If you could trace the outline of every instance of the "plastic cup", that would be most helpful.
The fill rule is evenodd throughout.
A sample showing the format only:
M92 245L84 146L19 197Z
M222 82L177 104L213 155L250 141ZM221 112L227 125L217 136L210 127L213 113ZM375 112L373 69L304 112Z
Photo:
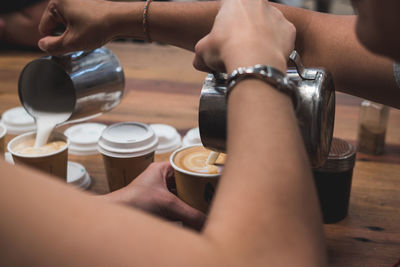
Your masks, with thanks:
M22 154L14 151L17 145L35 139L37 133L33 132L29 132L18 136L14 138L9 142L7 147L12 156L13 161L16 164L20 164L27 165L50 174L59 177L66 182L67 176L68 148L69 144L68 138L64 134L56 132L52 133L49 138L49 142L56 141L63 141L67 144L58 150L50 153L44 154L35 155L29 154Z
M196 150L200 151L200 153L206 153L203 151L208 151L201 145L193 145L180 148L173 153L170 158L170 162L174 169L175 180L178 197L191 206L205 213L207 213L211 204L222 170L222 168L219 168L217 173L199 173L186 168L185 166L178 166L178 164L175 160L178 155L186 150L193 150L193 153L197 153ZM201 156L202 160L207 161L208 153Z
M155 162L164 161L168 161L170 156L174 151L180 147L182 143L180 135L175 128L169 125L163 124L151 124L150 126L158 137L158 145L155 152Z
M157 137L152 129L146 124L135 122L124 122L111 125L104 130L98 143L98 147L99 151L102 155L105 168L110 191L114 191L127 185L150 165L154 160L154 155L158 142Z

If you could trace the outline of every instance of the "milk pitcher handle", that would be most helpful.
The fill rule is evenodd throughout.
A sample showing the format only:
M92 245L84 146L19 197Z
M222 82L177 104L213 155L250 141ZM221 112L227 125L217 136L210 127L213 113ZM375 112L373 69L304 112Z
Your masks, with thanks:
M290 61L294 64L299 75L303 80L315 80L317 75L318 71L316 70L305 68L301 61L300 56L297 52L296 50L293 50L289 57Z

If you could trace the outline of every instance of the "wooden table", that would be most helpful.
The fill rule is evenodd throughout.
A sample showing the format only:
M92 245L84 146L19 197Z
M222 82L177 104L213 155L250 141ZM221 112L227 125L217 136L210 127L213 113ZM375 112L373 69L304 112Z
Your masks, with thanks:
M399 260L400 254L400 110L391 109L386 139L386 153L381 156L372 157L359 153L354 171L349 213L348 217L338 223L325 226L329 260L332 266L391 266ZM173 125L183 136L189 128L197 127L197 111L200 92L205 74L195 71L191 65L193 54L177 48L155 44L150 45L130 43L113 43L107 46L118 56L125 71L126 81L125 97L119 106L110 112L92 120L107 124L123 121L136 121L148 123L163 123ZM37 52L20 52L0 51L0 114L10 108L20 105L17 93L17 84L19 73L28 62L44 54ZM338 93L334 136L346 139L355 144L357 135L358 114L360 99ZM108 192L105 173L100 157L69 156L70 160L80 162L88 169L93 181L90 190L100 194Z

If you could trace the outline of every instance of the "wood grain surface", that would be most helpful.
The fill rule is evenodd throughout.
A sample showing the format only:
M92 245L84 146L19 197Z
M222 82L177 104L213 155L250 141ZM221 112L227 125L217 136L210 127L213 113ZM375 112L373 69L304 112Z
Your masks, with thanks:
M400 110L391 109L386 138L385 154L376 157L358 153L354 171L349 210L349 215L339 223L325 225L325 230L330 266L392 266L400 259ZM197 111L200 92L205 75L193 69L192 64L193 53L176 48L158 44L122 43L110 43L108 46L120 60L126 76L126 87L123 102L113 110L91 121L109 124L124 121L137 121L147 123L165 123L176 127L182 136L190 129L197 126ZM10 108L20 105L17 92L18 77L21 70L30 61L45 54L38 52L0 51L0 114ZM337 100L334 136L345 139L356 145L359 107L361 99L343 94L337 92ZM89 190L101 194L109 192L101 156L70 156L69 160L82 163L88 170L93 182ZM70 126L64 126L60 131Z

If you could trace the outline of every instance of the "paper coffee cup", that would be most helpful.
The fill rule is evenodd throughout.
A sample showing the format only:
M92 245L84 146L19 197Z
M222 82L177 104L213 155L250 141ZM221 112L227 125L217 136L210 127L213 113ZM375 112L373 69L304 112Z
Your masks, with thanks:
M151 124L150 126L153 130L158 138L158 145L155 152L155 161L157 162L164 161L168 161L170 156L174 151L180 147L182 143L180 134L177 132L176 128L166 124Z
M91 179L89 175L84 166L76 162L68 161L67 176L67 180L68 184L70 184L74 186L85 190L89 187L91 183Z
M102 157L98 150L98 142L103 131L107 126L104 124L90 122L88 123L82 123L74 125L65 130L64 133L67 136L70 143L68 150L69 156L68 156L70 161L83 162L90 162L85 167L85 171L89 174L95 179L95 176L100 173L105 173ZM69 164L69 167L76 166L72 164ZM69 179L70 173L69 171L68 174L67 179Z
M5 138L5 145L7 145L10 140L17 136L28 132L32 132L36 130L36 125L33 117L29 114L26 111L23 107L16 107L5 111L2 115L1 122L7 131Z
M99 152L102 154L110 191L114 191L127 185L150 165L154 160L154 155L158 142L157 137L152 129L146 124L135 122L124 122L111 125L104 130L100 138L98 145Z
M18 136L14 138L9 142L7 147L12 156L13 160L16 164L21 164L29 166L40 170L56 176L66 181L67 176L67 172L68 150L69 142L67 138L64 134L56 132L52 133L49 138L49 142L56 141L63 141L67 144L58 150L50 153L37 155L25 154L18 153L14 149L19 145L30 140L34 140L36 136L36 132L30 132Z
M186 150L193 150L193 154L185 161L201 161L206 162L208 155L210 151L205 149L202 145L193 145L181 148L172 153L170 159L170 163L174 169L176 187L178 197L191 206L205 213L207 213L213 198L222 171L220 167L217 173L209 174L211 173L202 173L191 171L175 161L175 160L178 155ZM197 149L199 149L200 156L195 155Z
M83 156L99 154L98 147L98 142L102 133L107 126L104 124L89 122L91 123L83 123L72 126L65 130L64 133L68 138L70 142L69 151L68 149L70 155L74 155Z
M198 126L197 128L193 128L188 131L183 138L182 142L182 146L187 146L199 144L202 144L200 134Z
M0 126L0 156L3 156L5 151L5 141L6 129L1 123Z

